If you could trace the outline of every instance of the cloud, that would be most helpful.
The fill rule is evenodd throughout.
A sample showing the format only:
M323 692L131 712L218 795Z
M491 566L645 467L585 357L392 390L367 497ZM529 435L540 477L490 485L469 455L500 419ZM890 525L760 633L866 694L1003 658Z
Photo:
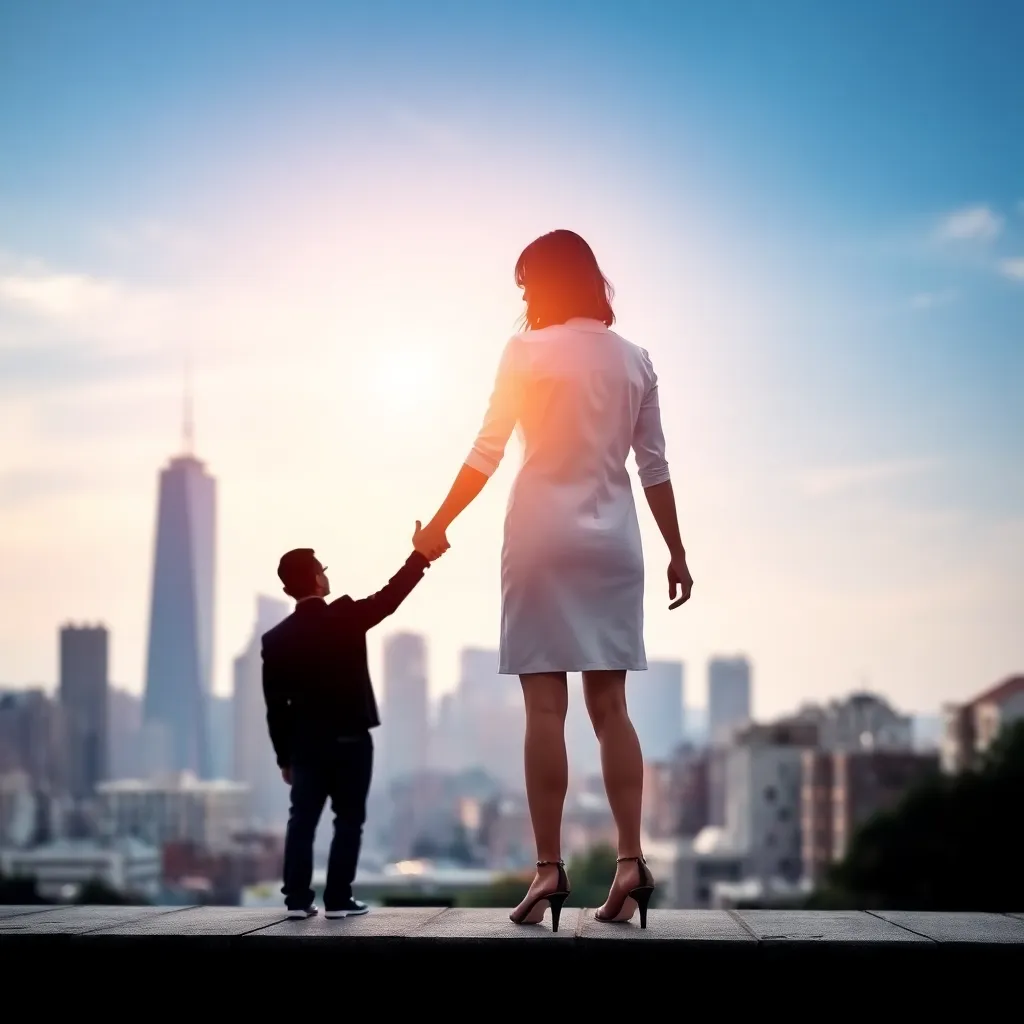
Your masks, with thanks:
M940 462L933 458L919 458L917 459L893 460L829 468L812 471L804 475L800 482L803 493L810 497L822 497L925 473L936 469Z
M999 268L1001 273L1005 276L1016 281L1024 282L1024 257L1020 257L1003 260L1000 264Z
M919 310L926 310L951 303L956 297L956 291L952 289L947 289L933 292L923 292L913 295L909 301L911 308Z
M158 285L49 266L37 260L17 259L0 252L0 356L22 373L47 363L59 374L61 365L117 361L126 364L152 364L154 358L175 353L183 359L186 347L201 355L204 367L227 360L235 363L268 357L284 342L301 347L326 334L338 316L331 294L306 294L265 286L265 282L212 280L199 284Z
M85 273L53 269L36 260L18 260L0 253L0 328L0 350L23 347L30 338L32 345L42 347L93 342L108 352L119 351L137 353L154 348L160 330L172 318L174 299L170 292Z
M944 241L991 241L1000 234L1003 226L1003 219L986 205L977 205L960 209L947 215L940 224L938 230L938 237Z
M120 299L117 288L113 283L80 274L17 274L0 277L0 303L8 303L44 317L63 319L91 314L108 309Z

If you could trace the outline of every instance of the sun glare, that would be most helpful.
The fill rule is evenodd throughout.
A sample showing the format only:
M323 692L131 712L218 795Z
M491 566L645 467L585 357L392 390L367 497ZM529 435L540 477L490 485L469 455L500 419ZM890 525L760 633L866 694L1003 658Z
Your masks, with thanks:
M429 353L422 350L405 348L384 350L380 352L371 364L369 378L369 395L375 403L391 412L398 413L408 409L416 409L422 407L436 389L440 380L436 365Z

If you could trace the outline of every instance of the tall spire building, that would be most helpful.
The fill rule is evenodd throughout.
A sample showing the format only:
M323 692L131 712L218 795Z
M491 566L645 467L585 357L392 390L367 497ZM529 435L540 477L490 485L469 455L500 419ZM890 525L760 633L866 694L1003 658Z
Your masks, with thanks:
M144 725L150 771L192 772L200 778L209 778L212 771L209 729L209 703L212 689L216 504L216 481L194 455L190 388L186 382L184 418L184 452L170 461L160 474L155 552L146 673Z

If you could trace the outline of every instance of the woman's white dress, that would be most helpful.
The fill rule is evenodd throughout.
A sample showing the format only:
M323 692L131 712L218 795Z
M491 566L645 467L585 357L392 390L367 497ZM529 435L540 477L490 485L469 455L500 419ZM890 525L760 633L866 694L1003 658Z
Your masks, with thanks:
M499 671L504 674L596 670L645 670L647 666L643 635L644 562L638 521L626 461L632 448L643 488L669 480L655 373L648 353L592 319L573 319L564 324L516 335L506 344L485 421L466 463L489 476L497 469L513 429L518 423L524 448L523 460L508 501L502 557L502 602Z

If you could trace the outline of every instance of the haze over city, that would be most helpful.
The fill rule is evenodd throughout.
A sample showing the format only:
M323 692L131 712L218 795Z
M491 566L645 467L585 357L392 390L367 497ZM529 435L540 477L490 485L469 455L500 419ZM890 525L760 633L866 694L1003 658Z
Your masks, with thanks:
M0 684L56 684L58 624L102 621L112 630L111 680L140 693L144 679L159 470L181 449L186 361L192 365L197 453L218 481L215 690L230 692L232 660L250 640L257 593L281 596L274 569L284 549L310 544L329 567L335 593L376 591L407 556L414 520L429 517L475 437L501 349L522 309L511 268L525 243L556 226L585 235L616 289L617 330L650 350L659 370L668 451L696 587L685 609L667 614L663 558L651 518L640 511L647 557L648 653L688 662L688 701L700 704L708 656L743 651L755 665L754 713L766 716L868 685L905 711L933 711L1021 668L1024 607L1024 345L1024 136L1020 134L1019 11L998 7L982 27L967 5L887 4L887 33L877 36L878 2L818 22L798 2L679 12L669 5L559 13L533 3L460 9L457 29L430 9L307 4L285 17L269 4L203 6L202 31L168 7L57 4L5 6L0 20L0 190ZM451 550L376 638L411 629L429 636L434 695L455 686L459 648L497 645L501 516L518 456L514 442L498 475L450 534Z

